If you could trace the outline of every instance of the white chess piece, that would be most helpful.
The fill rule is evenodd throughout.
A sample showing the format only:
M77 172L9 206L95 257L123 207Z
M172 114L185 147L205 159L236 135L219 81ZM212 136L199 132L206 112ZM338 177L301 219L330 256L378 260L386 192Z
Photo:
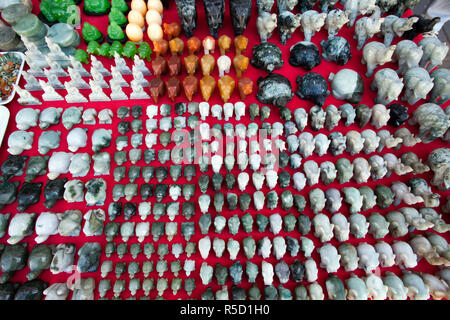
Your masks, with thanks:
M140 58L137 54L134 57L134 66L145 75L152 75L152 74L145 64L145 61L141 59Z
M24 89L28 91L41 91L42 89L38 81L35 76L26 71L23 71L22 74L26 82Z
M144 87L148 87L149 85L148 81L145 79L143 73L135 66L133 66L133 71L132 69L133 77L132 83L133 81Z
M58 77L64 77L69 75L63 70L63 69L59 63L53 58L50 56L45 56L45 60L46 60L50 68L49 70L50 72Z
M54 88L49 84L46 82L42 80L39 80L39 84L40 84L44 92L43 96L42 94L42 99L45 101L57 101L64 100L64 98L56 92Z
M120 56L116 51L114 54L115 66L118 71L123 75L128 75L132 74L131 70L130 69L127 65L125 59L121 57Z
M70 83L78 89L88 89L91 87L85 82L87 81L83 80L81 74L76 70L69 67L68 70L71 79Z
M17 100L20 105L41 105L42 103L36 98L31 95L31 93L26 90L21 88L17 85L16 84L15 89L16 91L19 96L18 100Z
M77 87L76 87L70 82L65 82L64 85L68 94L65 97L66 102L69 103L81 103L88 102L87 98L82 95L79 91Z
M89 82L92 92L91 93L89 96L89 100L92 101L111 101L111 99L104 93L102 88L99 86L91 79Z
M104 76L110 76L111 74L103 65L101 61L99 61L96 57L92 55L91 58L91 72L92 74L92 70L95 69L99 72Z
M73 56L71 56L69 57L72 68L81 74L81 76L86 77L90 77L90 76L89 72L85 69L81 63L82 62L77 61Z
M124 93L120 85L116 83L111 83L111 94L110 96L112 100L128 100L128 96Z
M112 78L110 81L110 86L112 83L116 83L118 84L122 87L129 87L129 84L124 79L122 75L117 69L116 67L112 66L111 67Z
M45 76L48 78L48 82L47 83L55 89L64 89L64 87L62 83L60 82L58 78L55 74L51 73L51 70L48 69L44 69Z
M133 90L130 96L130 99L149 99L150 97L144 90L142 86L136 83L132 83L131 85Z
M109 86L107 82L104 79L103 75L96 69L91 69L92 73L92 75L91 73L93 79L100 87L105 88L109 88Z

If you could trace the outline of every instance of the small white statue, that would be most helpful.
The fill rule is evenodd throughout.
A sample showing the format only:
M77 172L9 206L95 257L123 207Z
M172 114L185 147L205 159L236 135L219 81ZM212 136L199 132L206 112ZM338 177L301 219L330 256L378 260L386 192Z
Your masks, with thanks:
M48 82L47 83L55 89L64 89L64 85L60 82L57 76L53 73L50 72L52 71L48 69L44 69L44 72L47 78L48 78Z
M26 71L30 74L36 77L44 77L45 75L45 74L40 66L35 62L31 56L25 55L25 61L29 67L30 68Z
M83 80L81 75L78 71L74 69L69 67L68 70L68 72L71 78L71 82L70 80L71 85L77 88L78 89L88 89L91 87L85 82L87 81Z
M261 42L267 42L267 40L271 37L273 32L277 26L277 16L275 13L271 13L263 11L259 13L256 23Z
M90 80L89 83L92 92L89 95L89 100L92 101L110 101L111 99L104 93L102 88L96 84L93 80Z
M65 98L66 102L71 103L81 103L88 102L88 99L81 94L76 86L73 85L72 82L65 82L64 85L68 94L67 94Z
M132 89L132 93L130 95L130 99L149 99L150 97L144 90L142 85L135 83L132 82L131 85Z
M26 81L24 88L25 89L29 91L41 91L42 89L38 81L34 75L26 71L23 71L22 74L23 76Z
M332 9L328 14L326 20L325 29L329 30L328 31L328 38L331 38L337 35L339 31L345 24L349 22L349 18L350 12L349 10L343 11L339 9Z
M370 17L363 17L358 20L355 25L354 39L357 39L358 44L357 46L357 50L361 50L365 42L372 37L381 30L381 25L385 19L380 17L380 11L377 6L373 13Z
M30 92L26 90L21 88L17 85L16 87L15 85L15 89L18 95L19 95L18 102L21 105L41 105L42 103L36 98L32 96Z
M123 78L122 74L120 73L116 67L112 66L111 69L112 78L110 81L110 86L112 86L112 83L116 83L122 87L128 87L130 86L127 81Z
M377 90L377 97L374 101L378 104L382 104L387 105L393 101L398 99L399 96L402 91L404 84L395 71L389 68L385 68L376 72L374 79L370 87L373 90Z
M51 38L45 37L45 40L49 49L50 49L50 53L49 53L48 57L55 60L68 60L68 59L67 55L63 52L62 51L59 45L53 42L53 41Z
M423 51L421 47L417 46L417 44L410 40L400 40L397 44L393 57L393 62L397 62L399 67L398 66L397 73L403 75L409 69L416 67L418 67L423 55Z
M328 14L324 13L320 13L314 10L309 10L304 12L301 16L301 25L304 33L305 41L311 41L312 36L316 33L314 32L319 32L321 28L325 25L325 20Z
M377 0L347 0L344 4L344 9L350 11L349 18L348 27L353 27L354 24L356 19L359 14L364 15L373 10L376 8L379 12L381 10L375 5L376 1Z
M91 57L91 74L93 70L94 69L99 72L104 76L110 76L111 74L103 65L93 54Z
M45 58L50 68L49 70L51 74L53 74L58 77L64 77L69 75L63 70L63 69L61 66L52 56L48 55L49 56L45 56Z
M98 85L103 88L109 88L109 87L108 83L104 80L104 77L101 72L96 69L92 68L91 71L92 74L91 74L94 81Z
M396 47L395 44L389 47L385 47L382 43L375 41L368 43L364 46L363 51L363 57L361 61L362 64L366 64L367 68L366 77L371 78L374 71L378 66L383 65L391 61Z
M86 77L90 77L90 76L89 72L85 69L81 63L72 56L69 56L70 63L73 69L78 72L83 76Z
M133 73L127 65L125 59L121 57L120 56L116 51L114 54L115 66L118 71L123 75L129 75Z
M230 71L231 64L231 60L228 56L224 55L221 55L217 60L217 64L219 71L219 77L223 77L225 73L229 73Z
M441 65L446 57L449 50L448 45L442 42L436 37L426 37L417 44L423 49L424 53L420 62L419 65L429 71L433 70L436 66Z
M64 99L61 95L57 93L53 87L48 83L42 80L39 80L39 82L44 92L43 96L42 94L42 99L45 101L55 101L64 100Z
M133 79L131 83L131 86L133 86L133 82L143 87L148 87L149 85L148 81L145 79L143 74L137 67L133 66L132 68L134 69L132 71L133 75Z
M152 74L145 64L145 61L141 59L140 59L139 55L135 55L134 58L134 66L132 67L135 67L145 75L150 76L148 75L152 75Z
M112 82L111 83L111 94L110 96L113 101L120 100L128 100L128 96L124 93L120 85L116 83Z

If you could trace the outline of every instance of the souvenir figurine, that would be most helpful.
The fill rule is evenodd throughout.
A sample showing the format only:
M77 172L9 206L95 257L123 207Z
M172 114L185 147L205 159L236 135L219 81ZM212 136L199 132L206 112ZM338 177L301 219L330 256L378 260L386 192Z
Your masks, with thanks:
M110 99L103 91L103 89L92 80L90 80L89 83L92 92L89 95L89 100L92 101L110 101Z
M239 35L234 38L234 43L236 54L236 55L240 55L243 52L245 52L248 44L248 38L242 35Z
M151 75L151 73L150 71L145 64L144 60L143 60L137 55L135 55L134 58L134 66L132 67L136 67L139 71L143 73L143 75Z
M433 80L430 76L428 72L424 69L420 67L416 67L407 70L404 75L405 87L405 92L402 98L403 101L407 101L411 106L421 99L425 99L428 93L432 90L433 86Z
M187 46L189 53L190 54L194 54L198 53L202 45L200 39L196 37L192 37L187 40Z
M222 28L223 18L224 18L225 4L224 0L203 0L205 12L210 34L213 38L217 39L219 29Z
M166 56L169 48L169 44L167 40L163 39L161 39L159 40L153 41L153 50L156 54L156 57L165 56Z
M325 28L328 30L328 37L329 39L335 37L338 33L341 28L347 23L349 22L349 17L350 11L343 11L339 9L334 9L327 13ZM322 10L322 12L326 12Z
M244 101L248 95L251 95L253 91L253 81L249 78L245 77L238 79L238 88L241 100Z
M126 64L126 61L122 58L120 57L118 53L116 53L114 54L115 66L116 70L122 74L123 75L128 75L132 74L131 70L130 69Z
M262 43L263 42L267 42L267 40L271 37L273 32L277 26L277 15L274 13L270 14L269 12L263 11L259 13L259 14L256 21L258 32Z
M352 57L349 43L345 38L334 36L325 41L326 40L322 40L320 44L323 50L322 56L325 60L329 61L334 62L339 65L345 65Z
M379 42L375 41L368 43L364 46L363 51L363 57L361 63L367 65L367 69L366 76L368 78L372 77L374 71L379 65L383 65L388 62L392 61L392 56L396 47L395 45L390 46L386 47Z
M281 51L277 46L272 43L265 42L255 46L252 50L253 52L253 56L250 61L253 66L264 70L269 73L282 67L283 63Z
M45 101L55 101L64 100L64 98L56 92L54 88L49 84L48 83L43 81L44 80L39 80L39 82L44 92L43 96L42 94L42 99Z
M313 10L309 10L304 12L303 12L301 16L301 25L304 33L305 39L305 41L311 41L312 36L316 33L314 32L319 32L321 28L325 25L325 20L328 14L324 13L318 13L317 11Z
M32 96L30 92L26 90L19 87L20 86L15 86L15 89L18 95L19 95L18 102L21 105L41 105L42 103L36 98Z
M117 83L113 82L112 84L111 82L111 94L110 96L111 100L115 101L116 100L127 100L128 98L128 97L123 91L121 86Z
M238 79L242 77L242 73L243 73L247 70L249 62L249 58L241 54L237 54L233 59L233 65L235 69L236 73L236 76Z
M412 119L410 120L410 124L414 125L415 124L419 124L419 132L417 136L423 143L428 143L444 135L450 125L450 121L441 107L435 104L431 103L425 103L420 106L414 111Z
M321 61L319 51L317 47L312 43L308 41L301 41L294 45L290 48L290 52L289 63L296 67L300 66L301 67L308 71L312 70L315 66L319 65Z
M291 85L288 79L281 75L272 73L267 76L268 77L258 79L257 84L259 88L256 97L261 103L265 103L272 104L280 108L285 107L286 104L292 99L293 95Z
M430 95L430 102L436 103L439 105L443 105L449 100L450 96L450 70L448 69L440 68L432 71L430 75L433 79L434 85Z
M354 24L356 19L359 14L364 15L371 11L378 11L378 18L380 15L380 10L375 4L376 0L352 0L348 2L346 1L344 4L344 10L348 10L350 11L349 18L348 27L353 27Z
M252 0L230 0L230 13L235 36L242 34L246 28L251 16L252 6Z
M87 98L86 98L80 93L78 88L74 86L71 82L65 82L64 85L68 94L65 97L66 102L71 103L79 103L88 102Z
M436 37L426 37L420 41L419 40L418 46L422 48L423 52L422 58L420 61L419 66L426 69L427 71L431 71L437 66L442 64L449 51L449 46L441 41Z
M432 33L435 25L440 22L441 18L439 17L434 17L430 19L425 18L421 15L413 15L410 17L416 17L419 19L412 25L412 29L407 31L403 34L403 38L410 40L412 40L417 36L420 34L424 34Z
M301 14L296 14L295 16L292 12L288 11L283 11L279 13L277 21L278 21L278 31L280 35L281 39L280 41L282 45L286 45L287 41L299 26L300 26Z
M380 11L378 7L375 7L374 11L370 17L363 17L358 20L355 25L355 30L354 39L357 39L358 44L357 46L357 50L361 50L364 44L367 40L372 38L376 33L380 32L381 28L381 24L382 24L385 18L380 18ZM369 0L364 0L361 2L367 1L371 1Z
M325 79L319 74L311 72L312 73L308 73L302 77L299 75L296 80L298 87L296 95L302 99L307 99L312 101L317 105L321 106L325 103L326 98L330 93L327 87L327 83Z
M332 94L336 99L340 99L345 100L351 103L359 103L362 97L364 91L364 87L363 82L361 77L358 73L353 70L349 69L342 69L335 74L331 73L329 79L331 82Z
M403 33L412 29L412 25L418 21L418 17L402 18L398 17L394 15L387 15L381 26L381 32L384 37L384 45L389 48L395 36L402 37Z
M374 102L386 105L390 103L395 100L397 100L402 90L404 85L402 81L394 70L387 68L385 68L380 70L375 74L374 79L370 87L372 91L373 90L377 90L377 97Z
M180 24L176 22L173 22L169 24L167 23L163 23L163 27L164 33L169 41L173 38L179 36L181 32L181 26Z
M225 75L218 80L218 86L221 98L226 103L229 99L234 90L235 86L235 80L229 76Z
M219 36L218 43L220 51L220 55L222 56L229 52L231 45L231 38L226 35Z
M216 80L211 76L207 75L200 79L200 88L202 95L203 99L206 101L208 101L215 89L216 85Z
M97 60L98 59L94 56L91 56L91 72L92 74L92 69L96 69L99 72L104 76L110 76L111 74L103 65L101 61Z
M147 99L151 97L145 92L143 87L142 85L135 82L132 82L131 85L132 91L130 95L130 99Z

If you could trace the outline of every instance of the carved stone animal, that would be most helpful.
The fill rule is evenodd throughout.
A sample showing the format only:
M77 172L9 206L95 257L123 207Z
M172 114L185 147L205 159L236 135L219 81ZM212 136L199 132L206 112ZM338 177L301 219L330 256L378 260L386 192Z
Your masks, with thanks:
M400 40L397 44L393 57L393 62L397 62L399 67L398 67L397 71L400 75L404 75L407 70L419 66L419 63L422 58L423 54L423 50L417 44L410 40Z
M327 15L326 13L320 13L314 10L309 10L304 12L301 16L301 25L304 33L305 39L305 41L311 41L312 36L316 33L314 32L319 32L322 27L324 26Z
M327 13L336 5L339 0L319 0L319 5L321 9L322 12Z
M285 10L291 11L294 9L298 2L298 0L277 0L277 8L279 13L283 12L281 11L287 11Z
M257 18L256 22L258 31L261 41L262 42L267 42L267 40L271 37L273 32L277 26L277 15L274 13L271 14L267 12L263 11L262 11Z
M405 32L412 29L413 24L418 21L417 17L404 18L400 18L394 15L387 15L385 19L381 26L381 34L384 35L384 43L385 47L390 46L395 36L401 37L403 34Z
M299 12L303 13L309 10L313 10L312 9L317 2L317 0L298 0L298 4L297 7ZM324 0L327 1L331 1L329 0ZM334 0L330 0L332 1Z
M412 68L406 71L404 78L405 90L402 100L408 102L411 106L417 102L421 99L425 99L428 93L432 90L433 86L433 80L430 76L428 72L424 69L420 67L415 67L417 68Z
M412 29L407 31L403 34L403 38L410 40L412 40L420 34L426 34L432 32L435 25L441 20L440 17L436 17L429 19L425 18L421 15L414 15L410 17L417 17L418 21L412 25Z
M356 19L359 14L364 15L366 14L375 8L377 8L375 4L376 0L346 0L344 4L344 9L350 11L348 26L349 27L353 27L354 24Z
M328 39L327 41L323 40L320 43L323 49L322 57L326 60L334 62L339 65L344 65L350 60L352 56L350 46L347 40L342 37L336 36Z
M450 69L440 68L442 69L437 69L430 73L431 76L434 80L434 85L430 95L430 101L439 104L437 105L442 105L447 102L450 98Z
M375 103L387 105L393 101L397 100L402 90L404 85L402 81L394 70L387 68L385 68L380 70L375 74L374 79L370 87L373 90L378 90L377 96L374 101Z
M395 15L399 16L399 17L403 15L405 11L412 8L417 5L420 1L421 0L398 0L397 4L392 10Z
M392 60L392 56L396 47L395 44L389 47L385 47L382 43L374 41L365 45L363 51L363 56L361 62L362 64L366 64L367 68L366 77L370 78L373 74L373 73L377 66L382 65Z
M350 11L345 11L338 9L332 9L328 14L326 20L325 29L329 30L328 31L328 38L331 38L337 35L339 31L345 24L349 22L349 19Z
M211 36L217 39L219 29L222 28L223 20L224 16L225 4L224 0L203 0L205 12L209 30Z
M281 37L280 42L283 45L285 45L287 41L291 36L296 29L300 26L301 14L293 14L292 12L288 11L284 11L278 14L278 31Z
M368 39L372 38L376 33L380 32L381 25L385 19L380 17L380 11L377 7L373 13L370 17L362 17L356 22L355 29L354 39L357 39L358 44L357 45L357 49L360 50Z
M249 20L251 16L252 6L252 0L230 0L229 5L230 3L230 13L235 36L241 35L246 28Z
M261 14L262 12L266 12L270 13L274 3L274 0L256 0L257 10L258 8L258 14Z
M414 111L413 116L410 121L411 125L419 124L419 132L417 136L419 138L425 143L428 143L438 138L443 137L446 132L450 126L450 121L444 111L439 105L432 103L426 103L421 105Z
M442 64L449 50L448 45L442 42L436 37L427 37L423 39L417 44L423 49L423 55L421 60L418 65L426 69L427 71L431 71L437 66Z
M176 5L179 18L184 31L186 37L189 38L193 36L193 32L197 27L197 21L196 0L175 0Z

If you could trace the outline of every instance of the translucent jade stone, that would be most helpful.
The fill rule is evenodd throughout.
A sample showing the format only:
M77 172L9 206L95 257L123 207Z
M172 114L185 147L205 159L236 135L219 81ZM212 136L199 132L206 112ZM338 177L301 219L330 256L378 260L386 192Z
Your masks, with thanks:
M241 100L244 101L248 95L251 95L253 90L253 82L250 78L246 77L245 77L238 79L238 88Z
M114 56L114 53L118 52L117 53L122 56L123 52L124 49L122 44L118 41L114 41L111 45L110 49L111 55L112 56Z
M186 72L190 75L191 75L195 74L197 69L198 69L199 63L199 59L196 55L192 54L190 54L190 55L184 58L184 62L186 70Z
M137 49L136 44L130 41L127 41L123 49L123 56L133 59L133 58L137 53Z
M80 62L85 64L89 63L89 56L87 52L81 49L77 49L74 56L76 60Z
M235 80L231 77L227 75L226 75L221 78L218 81L219 92L222 99L225 103L229 100L234 90L235 86Z
M112 42L116 40L122 42L125 40L126 40L125 35L125 34L120 26L116 23L115 22L111 22L107 29L108 37L110 42Z
M201 40L195 36L190 38L187 41L187 47L190 54L192 54L196 53L200 50L201 46Z
M147 42L143 42L139 47L138 49L138 53L141 59L144 60L150 61L151 59L152 50L151 50L150 46Z
M209 100L215 89L216 83L215 79L211 76L209 75L205 75L200 81L200 89L204 100L207 101Z
M127 18L118 8L112 7L108 16L110 22L114 22L118 24L119 26L124 27L127 23L128 22Z
M240 35L234 38L234 43L236 50L236 54L238 55L242 53L240 52L245 52L246 49L248 44L248 38L247 38L244 36Z
M125 0L111 0L111 6L112 8L116 8L120 10L122 12L126 12L130 9L129 8Z
M211 74L214 68L215 64L215 59L212 55L208 54L206 54L201 58L200 62L202 70L204 76L209 75Z
M88 43L91 41L96 41L101 44L104 40L104 38L100 31L94 26L90 24L86 21L83 25L82 30L82 36L84 40Z
M162 40L153 41L153 45L154 47L153 51L155 52L157 56L166 56L167 52L168 52L169 44L167 40L162 39Z
M90 41L88 44L86 51L87 53L91 54L98 55L100 50L100 44L98 42L94 41Z
M109 44L105 42L101 46L98 53L99 55L107 57L111 57L111 48Z
M218 43L221 55L225 55L229 50L231 45L231 38L226 35L222 35L218 40Z
M85 0L83 9L86 14L89 15L104 15L108 13L111 7L110 1L106 0Z
M243 73L247 70L249 62L249 58L240 54L237 54L233 59L233 63L236 73L237 78L241 78Z
M74 0L42 0L39 6L41 14L49 21L52 22L62 22L66 23L71 16L75 14L79 16L78 11L76 10L71 10L70 6L75 6L76 4ZM74 8L76 7L71 7Z

